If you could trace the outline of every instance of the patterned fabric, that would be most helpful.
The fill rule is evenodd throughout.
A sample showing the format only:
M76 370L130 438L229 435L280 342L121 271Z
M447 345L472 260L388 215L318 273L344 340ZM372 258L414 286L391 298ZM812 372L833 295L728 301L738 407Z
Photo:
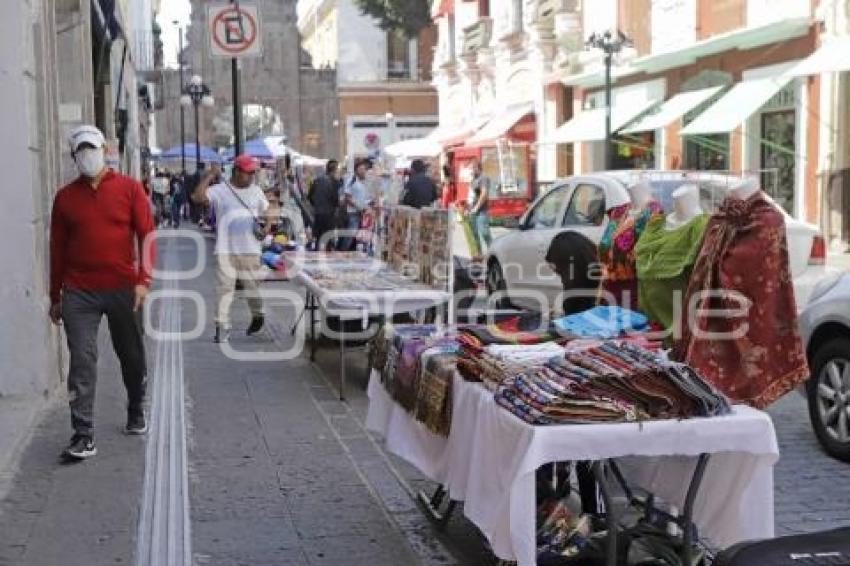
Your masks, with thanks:
M648 316L651 321L661 324L667 330L674 324L674 301L683 299L688 285L692 267L700 250L709 217L703 214L672 230L667 229L665 220L660 216L650 221L635 248L637 272L639 284L638 297L640 310Z
M418 338L405 341L399 346L394 349L398 354L392 386L389 390L390 395L404 408L409 412L413 412L419 390L419 384L421 377L421 357L424 352L432 348L443 346L451 346L456 344L455 339L450 337L434 337L432 338Z
M640 313L619 307L597 306L587 311L560 318L553 322L559 332L566 332L578 337L606 339L615 338L623 334L639 332L648 330L648 322L647 317Z
M609 211L609 221L599 245L599 259L603 267L602 293L611 293L615 298L615 303L626 308L636 308L637 300L635 246L650 219L663 212L661 205L653 200L637 214L631 214L631 206L627 204ZM624 292L634 290L627 296Z
M416 419L421 422L432 432L443 437L447 437L450 431L452 412L452 386L458 353L457 344L449 346L430 349L422 353L421 362L421 374L413 414Z
M496 388L495 399L498 404L526 422L533 424L616 422L718 415L729 413L730 407L725 397L707 383L688 366L664 361L652 352L628 342L603 342L598 346L578 352L568 352L564 359L552 359L542 366L525 369L506 379Z
M674 348L674 357L691 365L735 402L743 402L760 409L766 407L807 379L809 372L797 325L796 306L792 284L783 214L759 193L744 201L728 197L708 223L702 248L694 266L685 304L706 291L723 292L718 296L699 298L693 317L684 311L682 321L682 338ZM706 310L741 309L741 301L734 298L733 294L743 295L750 307L742 317L730 318L710 317ZM706 333L725 333L730 339L705 339ZM746 332L742 337L732 337L736 330ZM701 336L694 335L699 329Z

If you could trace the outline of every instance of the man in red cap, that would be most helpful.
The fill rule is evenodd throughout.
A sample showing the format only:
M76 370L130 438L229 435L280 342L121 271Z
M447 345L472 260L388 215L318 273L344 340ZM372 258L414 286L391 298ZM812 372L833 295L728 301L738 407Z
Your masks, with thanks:
M237 279L243 284L252 319L246 333L252 335L260 330L264 323L264 311L256 277L261 265L261 244L257 232L259 221L268 209L269 204L261 189L254 182L254 175L260 165L253 157L245 154L236 157L230 181L224 180L220 183L210 186L218 172L214 167L204 175L194 192L193 199L196 203L213 206L216 214L217 238L215 252L218 264L217 273L217 304L215 320L215 341L219 343L228 342L230 334L230 310Z

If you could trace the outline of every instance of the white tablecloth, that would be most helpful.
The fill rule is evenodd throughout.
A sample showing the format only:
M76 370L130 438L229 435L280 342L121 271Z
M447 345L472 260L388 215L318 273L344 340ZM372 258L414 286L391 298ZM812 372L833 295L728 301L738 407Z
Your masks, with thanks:
M486 388L454 377L452 428L448 439L435 436L391 400L374 372L369 386L370 404L367 426L387 439L387 449L414 464L426 476L445 485L453 499L464 501L464 514L484 533L498 557L530 565L535 564L535 470L549 462L622 458L628 481L644 486L681 509L697 456L704 452L712 455L695 507L694 519L702 536L723 547L745 539L773 536L773 466L779 456L773 423L765 413L743 406L735 406L733 415L708 419L593 425L531 426L497 405Z
M323 287L302 270L295 275L294 281L306 287L317 299L321 309L330 315L345 319L367 318L371 314L389 316L393 314L416 311L447 303L451 297L448 292L438 290L414 288L409 289L391 290L337 291Z

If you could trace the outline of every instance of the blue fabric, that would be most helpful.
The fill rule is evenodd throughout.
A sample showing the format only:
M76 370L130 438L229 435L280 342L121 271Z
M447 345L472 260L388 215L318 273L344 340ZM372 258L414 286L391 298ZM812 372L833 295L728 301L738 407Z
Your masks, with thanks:
M554 321L556 328L561 331L583 337L603 339L613 338L629 332L643 331L648 329L648 318L643 314L616 306L598 306L584 312L567 316Z
M282 253L286 249L283 244L277 243L273 243L270 247L268 251L273 253L278 254Z
M276 267L280 254L275 253L271 251L267 251L262 254L261 260L264 264L273 269Z

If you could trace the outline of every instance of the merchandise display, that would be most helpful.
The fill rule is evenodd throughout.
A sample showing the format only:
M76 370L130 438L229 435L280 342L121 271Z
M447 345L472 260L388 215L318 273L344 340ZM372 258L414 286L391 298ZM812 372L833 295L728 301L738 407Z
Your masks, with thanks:
M422 283L437 288L448 289L449 281L449 271L452 267L451 248L449 240L449 212L446 210L425 208L420 210L420 236L418 241L419 247L419 279Z
M659 324L667 330L674 325L674 304L684 298L693 266L700 249L707 224L709 219L708 215L701 214L678 226L670 228L667 220L659 217L650 221L635 248L637 273L639 284L639 308L651 321Z
M606 300L605 294L612 295L616 305L626 308L633 309L637 307L637 279L635 253L635 246L650 219L662 212L661 205L652 199L639 211L633 210L633 205L627 204L608 210L609 222L599 244L599 258L603 268L603 277L601 287L601 299Z
M808 379L809 371L798 328L795 300L790 271L783 214L758 191L746 200L728 197L708 222L702 247L696 260L684 304L689 306L693 296L698 308L691 317L690 309L682 309L682 338L674 347L675 358L691 365L733 401L764 408ZM719 317L715 314L720 310L741 313L736 316Z
M408 265L418 265L419 250L420 222L421 215L419 210L409 207L397 206L389 208L387 223L388 229L385 261L393 268L400 271Z
M370 343L372 368L380 373L384 387L396 402L434 433L443 436L448 434L451 417L451 386L459 350L459 345L455 336L437 336L437 327L432 325L398 325L386 324Z
M730 409L725 399L686 365L663 361L658 355L633 344L613 342L606 342L599 346L579 353L569 353L563 358L552 358L541 367L527 370L506 380L495 393L497 403L530 424L609 422L675 418L705 417L726 414Z
M648 318L641 313L616 306L599 306L586 311L561 318L554 321L554 325L559 333L565 333L580 337L586 337L603 339L614 338L627 334L649 331Z

